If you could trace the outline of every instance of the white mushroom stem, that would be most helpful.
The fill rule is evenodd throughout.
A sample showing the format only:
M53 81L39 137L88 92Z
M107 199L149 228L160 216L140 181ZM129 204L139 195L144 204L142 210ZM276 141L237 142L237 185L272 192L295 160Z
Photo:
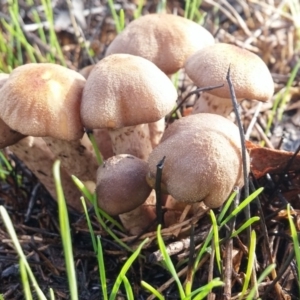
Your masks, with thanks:
M50 150L45 143L42 138L34 137L26 137L17 143L9 147L10 151L12 151L31 171L35 175L48 191L55 200L57 198L54 180L53 178L52 169L55 158L54 154ZM77 210L82 211L82 207L80 199L81 194L75 185L67 172L62 168L61 169L60 174L64 193L67 203L72 207Z
M135 209L129 212L122 214L119 215L121 222L128 232L129 232L133 235L138 235L144 230L150 229L149 227L151 223L155 220L156 216L155 204L156 200L155 192L153 189L146 201L141 205Z
M94 129L93 132L94 138L96 142L98 148L104 160L105 160L114 155L112 147L112 144L110 136L107 129L105 128L101 128L103 129Z
M151 123L148 124L149 127L150 137L152 148L155 148L159 143L164 132L165 128L165 118L163 118L155 122Z
M152 147L150 138L150 134L148 124L141 124L136 126L124 127L119 129L109 130L109 134L111 138L112 142L113 150L115 155L120 154L124 154L124 153L133 155L143 160L147 160L152 150Z
M50 137L45 137L43 138L49 148L56 157L60 160L62 165L67 171L70 175L74 175L84 182L89 181L95 182L96 173L98 166L91 142L85 134L82 139L73 141L69 141L61 140Z
M229 98L223 98L210 94L206 92L202 92L201 96L196 101L193 109L192 114L203 113L211 113L221 115L225 117L227 117L233 109L232 102L233 101ZM241 98L236 100L241 101Z

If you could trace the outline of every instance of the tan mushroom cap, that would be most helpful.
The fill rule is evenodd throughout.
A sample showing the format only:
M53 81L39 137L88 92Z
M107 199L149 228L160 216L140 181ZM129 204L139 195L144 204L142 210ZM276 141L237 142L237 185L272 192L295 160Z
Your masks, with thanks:
M162 71L149 61L141 57L125 54L115 54L107 57L97 63L88 78L83 93L81 108L81 115L84 126L90 129L99 128L105 128L116 129L129 126L134 126L139 124L155 122L163 117L172 110L177 98L177 92L171 81Z
M227 72L230 65L230 74L231 78L237 98L248 99L253 99L261 101L266 101L270 99L274 91L274 83L271 75L266 65L260 57L249 51L230 44L219 43L204 48L198 51L188 58L185 64L185 69L188 75L195 84L200 87L210 86L224 84L224 87L209 91L209 93L222 98L229 98L231 97L228 85L226 79Z
M0 73L0 90L9 77L9 74L5 73Z
M16 143L24 137L25 136L13 130L0 118L0 149L1 149ZM0 90L1 88L7 80L9 76L9 74L4 73L0 73ZM1 102L1 98L0 100Z
M239 131L236 125L222 116L212 114L200 113L202 114L191 115L176 121L166 129L165 133L161 142L151 153L148 161L150 170L148 182L153 186L155 180L157 163L165 156L164 167L162 173L162 183L167 192L178 201L182 202L191 203L203 201L208 207L215 208L221 206L228 197L235 186L241 187L243 183L242 161Z
M0 102L0 116L7 125L13 129L25 135L40 136L50 136L57 139L74 140L81 138L83 134L83 128L80 117L80 103L85 80L83 76L74 71L56 64L44 63L37 64L34 63L21 66L13 70L8 79L1 89Z
M97 175L97 185L96 190L99 207L109 214L113 216L125 213L133 210L145 202L151 191L151 190L146 181L146 176L148 169L147 162L128 154L122 154L120 155L114 156L105 161L103 165L98 168Z
M115 38L106 51L106 55L117 53L126 53L143 57L151 61L159 67L165 74L172 74L182 68L186 59L196 51L206 46L214 43L214 38L206 29L194 22L179 16L168 14L151 14L140 17L132 22Z

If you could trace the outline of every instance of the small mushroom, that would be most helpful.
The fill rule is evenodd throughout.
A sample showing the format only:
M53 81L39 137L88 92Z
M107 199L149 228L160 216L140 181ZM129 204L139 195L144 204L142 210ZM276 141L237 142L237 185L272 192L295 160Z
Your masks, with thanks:
M193 203L203 201L208 207L213 208L220 207L229 196L235 186L242 187L244 183L243 179L241 147L240 137L238 127L230 121L221 116L212 114L202 113L201 114L191 115L176 121L167 128L160 143L149 156L149 171L147 179L151 187L154 187L156 174L156 165L165 155L164 167L162 173L162 191L169 193L172 197L178 201L186 203Z
M236 95L238 101L245 99L263 101L267 101L272 97L274 90L274 85L272 77L268 68L261 58L252 52L230 44L218 43L204 48L198 51L189 57L185 64L185 70L187 74L198 87L202 87L219 85L223 83L223 87L204 92L201 95L194 107L193 113L199 113L206 112L218 114L226 116L232 111L232 105L230 92L226 77L229 66L230 68L230 75Z
M125 154L120 155L114 156L105 161L103 165L98 168L97 175L97 185L96 190L99 207L112 216L115 216L119 215L121 221L126 230L134 235L138 234L148 227L155 218L154 207L148 204L143 204L151 193L151 188L147 185L146 176L149 167L145 161L131 155Z

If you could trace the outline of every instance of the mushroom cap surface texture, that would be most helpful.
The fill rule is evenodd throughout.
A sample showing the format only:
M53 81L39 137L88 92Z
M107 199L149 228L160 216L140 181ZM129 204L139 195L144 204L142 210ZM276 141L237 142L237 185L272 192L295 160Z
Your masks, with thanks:
M171 111L176 102L177 96L177 92L174 86L168 77L158 68L151 62L141 57L125 54L114 54L105 58L96 64L94 68L91 72L84 88L81 106L81 116L84 126L89 129L102 128L116 129L129 126L134 126L140 124L154 122L160 119Z
M229 196L235 186L243 187L243 181L241 145L239 131L237 126L227 119L221 116L212 114L202 113L188 116L176 121L167 128L163 136L161 143L153 150L148 159L149 165L148 181L152 186L155 181L157 163L165 156L164 166L162 172L162 185L165 190L178 201L182 202L191 203L203 201L208 207L215 208L220 207ZM248 171L249 169L249 158L248 160Z
M272 97L274 90L274 83L272 77L268 68L261 58L252 52L230 44L218 43L199 50L187 59L185 65L185 69L187 74L198 87L203 87L224 84L223 87L211 90L207 93L223 98L231 98L229 87L226 78L230 66L230 76L237 98L248 99L253 99L261 101L267 101Z
M83 128L80 117L80 103L85 80L83 76L76 72L56 64L44 63L32 63L15 68L1 89L0 102L0 116L7 125L13 129L25 135L38 136L50 136L57 139L74 140L81 138L83 134Z
M131 211L145 202L151 191L151 190L146 181L146 175L148 170L148 166L146 162L134 156L126 154L119 154L121 155L114 156L105 161L103 165L98 168L97 175L97 185L96 190L99 207L110 215L114 216Z
M117 53L126 53L143 57L151 61L159 67L165 74L173 74L183 67L185 60L196 51L204 47L214 43L214 37L205 28L192 21L176 15L168 14L150 14L141 17L133 21L125 28L123 32L119 34L107 48L106 55Z

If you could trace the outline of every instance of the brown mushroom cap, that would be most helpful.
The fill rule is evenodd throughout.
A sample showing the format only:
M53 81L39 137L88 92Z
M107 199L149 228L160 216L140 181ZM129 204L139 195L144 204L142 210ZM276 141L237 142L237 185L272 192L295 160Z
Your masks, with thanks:
M159 67L165 74L172 74L182 68L186 59L196 51L206 46L214 43L214 38L206 29L194 22L179 16L168 14L151 14L140 17L132 22L115 38L106 51L106 55L117 53L126 53L143 57L151 61Z
M154 122L160 119L170 112L175 104L177 96L176 90L169 78L151 62L141 57L125 54L115 54L107 57L97 63L88 78L83 93L81 108L81 115L84 126L90 129L99 128L107 128L114 129L146 123Z
M4 148L13 144L14 144L20 140L25 137L25 136L13 130L1 119L0 120L0 149ZM0 90L1 88L7 80L9 76L9 74L4 73L0 73ZM0 100L1 102L1 98Z
M151 190L146 181L146 176L148 169L147 162L144 161L131 155L123 154L114 156L105 161L103 165L98 168L97 175L97 186L96 190L99 207L109 214L113 216L125 213L133 210L145 202L151 191Z
M178 201L190 203L202 201L209 207L214 208L221 206L228 197L235 186L241 187L243 183L242 165L240 139L239 132L237 126L222 116L211 114L202 113L195 115L191 115L176 121L167 128L160 144L154 149L149 158L149 181L152 187L155 181L157 163L165 156L164 167L162 173L162 183L166 190Z
M15 68L1 89L0 102L0 116L7 125L13 129L25 135L40 136L51 136L58 139L73 140L81 138L83 134L83 127L80 118L80 103L85 80L83 76L74 71L56 64L44 63L36 64L32 63Z
M272 77L266 65L260 57L249 51L230 44L219 43L204 48L198 51L188 58L185 64L185 69L188 75L195 84L200 87L210 86L224 84L224 87L209 91L210 94L223 98L229 98L231 97L226 77L229 66L230 66L230 74L237 98L248 99L253 99L261 101L266 101L270 99L274 91L274 85Z

